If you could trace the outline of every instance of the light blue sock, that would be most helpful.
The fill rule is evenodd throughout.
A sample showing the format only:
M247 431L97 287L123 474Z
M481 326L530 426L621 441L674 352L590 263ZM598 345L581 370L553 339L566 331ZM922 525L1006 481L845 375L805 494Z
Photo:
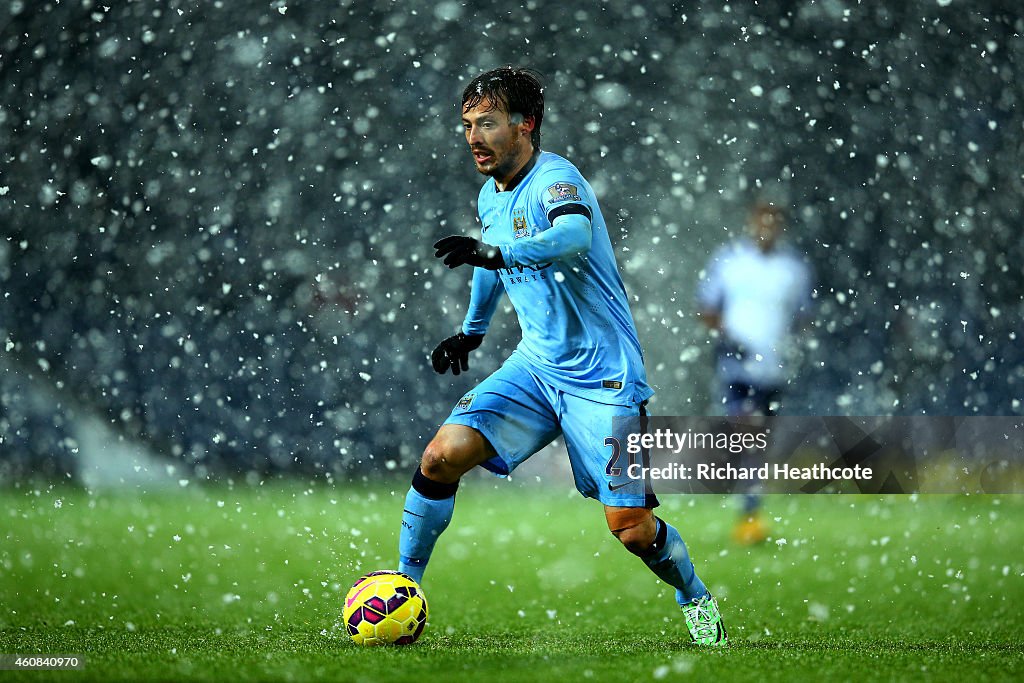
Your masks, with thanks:
M676 529L657 517L658 529L655 542L649 550L640 556L647 565L659 578L676 588L676 600L681 605L709 595L709 591L697 575L685 543Z
M411 487L405 499L399 543L399 570L420 583L437 539L450 523L454 509L455 495L440 500L427 498Z

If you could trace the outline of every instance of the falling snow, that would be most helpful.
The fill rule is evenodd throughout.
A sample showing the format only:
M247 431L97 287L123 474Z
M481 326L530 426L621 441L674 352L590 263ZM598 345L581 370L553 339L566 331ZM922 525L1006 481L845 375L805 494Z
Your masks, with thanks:
M435 376L426 357L435 343L457 329L465 310L468 275L438 266L429 246L444 234L478 230L472 204L480 183L459 131L457 100L469 77L507 62L533 66L547 78L543 147L570 157L591 181L602 202L662 415L708 411L711 343L694 316L695 277L714 248L741 231L747 198L766 193L790 208L790 240L816 271L816 309L789 404L791 413L993 415L1021 413L1024 347L1015 340L1024 289L1024 242L1020 238L1022 96L1020 18L942 0L890 7L872 3L760 3L678 12L670 2L642 8L616 0L541 19L536 12L509 12L478 21L461 2L443 2L418 13L384 3L199 3L157 11L152 3L45 3L46 12L6 8L0 129L5 157L0 189L3 372L0 381L0 435L9 454L4 472L27 468L74 479L83 416L99 417L117 435L141 440L201 478L224 464L259 475L288 470L318 473L377 467L376 453L411 463L453 402L513 350L520 333L508 306L501 308L468 377Z

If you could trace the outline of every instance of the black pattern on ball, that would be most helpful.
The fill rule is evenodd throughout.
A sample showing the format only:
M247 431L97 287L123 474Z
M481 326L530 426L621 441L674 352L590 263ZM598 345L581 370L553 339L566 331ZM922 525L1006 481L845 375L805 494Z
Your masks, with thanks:
M397 593L389 598L386 604L386 611L389 615L399 608L409 600L409 596Z
M415 641L421 635L427 621L425 613L422 613L417 619L417 625L411 640Z

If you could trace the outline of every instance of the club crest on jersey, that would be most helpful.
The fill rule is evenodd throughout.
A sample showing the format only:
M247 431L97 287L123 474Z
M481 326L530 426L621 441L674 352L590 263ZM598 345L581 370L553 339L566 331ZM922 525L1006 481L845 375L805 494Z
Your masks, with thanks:
M462 397L457 403L455 407L460 410L467 410L471 405L476 396L473 392Z
M514 218L513 224L514 230L513 237L516 239L521 239L530 235L530 231L526 224L525 218Z
M524 209L518 209L513 212L513 235L514 239L519 239L530 236L530 230L528 227Z
M546 189L552 198L548 200L548 204L554 204L559 202L568 201L578 202L581 201L577 186L566 182L558 182Z

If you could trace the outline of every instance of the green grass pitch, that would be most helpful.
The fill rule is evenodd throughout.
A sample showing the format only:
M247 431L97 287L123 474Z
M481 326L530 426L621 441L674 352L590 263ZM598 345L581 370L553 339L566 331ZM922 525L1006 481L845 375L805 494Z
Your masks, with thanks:
M440 544L424 581L432 615L421 642L405 648L358 648L350 642L339 623L344 593L363 572L392 567L405 484L326 487L289 484L93 494L70 490L3 491L0 561L0 653L84 654L87 668L79 672L1 672L3 680L322 680L327 681L536 680L653 681L709 676L709 680L950 680L1020 680L1024 671L1024 498L1011 496L770 496L766 502L774 537L762 547L740 548L729 540L734 502L717 496L664 496L659 513L681 529L702 576L719 598L734 646L722 652L692 648L669 591L606 532L600 506L566 490L476 478L462 485L453 523Z

